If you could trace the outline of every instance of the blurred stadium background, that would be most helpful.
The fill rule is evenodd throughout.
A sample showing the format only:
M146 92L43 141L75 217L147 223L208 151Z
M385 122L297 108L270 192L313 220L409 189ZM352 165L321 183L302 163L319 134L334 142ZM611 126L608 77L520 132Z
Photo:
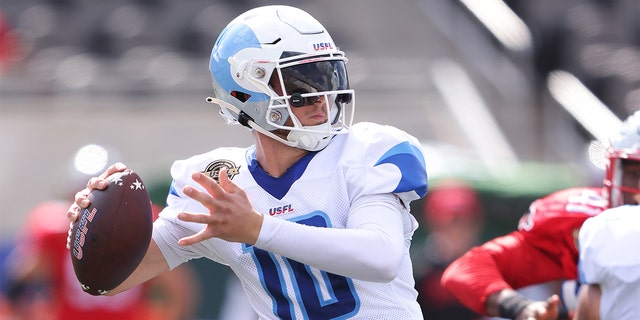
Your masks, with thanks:
M486 238L511 229L530 201L540 195L572 185L599 185L602 172L589 158L589 149L596 161L598 148L593 140L604 140L619 119L640 108L640 6L637 0L448 1L444 0L322 0L279 1L237 0L217 1L195 0L4 0L0 5L0 165L1 241L8 247L30 209L41 201L61 196L69 199L86 178L74 166L74 158L81 147L94 144L107 148L109 163L120 159L142 175L158 203L163 201L172 161L222 146L249 145L252 139L244 128L226 126L218 116L216 108L203 100L211 94L208 55L219 32L234 17L249 8L267 4L289 4L303 8L322 21L349 59L350 80L357 93L357 121L372 121L401 127L425 142L431 179L459 175L472 182L482 193L490 223ZM202 318L215 319L219 305L202 306Z

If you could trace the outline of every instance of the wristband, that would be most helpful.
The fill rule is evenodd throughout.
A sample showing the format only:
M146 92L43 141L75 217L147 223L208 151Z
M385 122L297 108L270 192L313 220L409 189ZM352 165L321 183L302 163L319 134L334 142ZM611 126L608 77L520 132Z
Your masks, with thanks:
M528 299L523 296L519 294L515 294L505 298L500 302L499 307L499 316L503 318L511 319L515 319L523 309L533 302L532 300Z

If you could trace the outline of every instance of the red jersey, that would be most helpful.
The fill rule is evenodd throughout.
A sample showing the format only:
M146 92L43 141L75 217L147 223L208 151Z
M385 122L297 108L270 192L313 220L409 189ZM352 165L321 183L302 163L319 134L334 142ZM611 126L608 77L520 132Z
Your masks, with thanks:
M518 289L526 286L560 279L573 280L577 278L578 251L576 242L579 229L585 220L605 210L608 204L601 188L571 188L556 192L535 201L530 206L529 211L520 219L518 230L491 240L478 247L473 248L456 260L446 269L441 281L443 286L453 294L465 305L471 309L482 314L486 314L485 306L487 298L492 294L505 289Z

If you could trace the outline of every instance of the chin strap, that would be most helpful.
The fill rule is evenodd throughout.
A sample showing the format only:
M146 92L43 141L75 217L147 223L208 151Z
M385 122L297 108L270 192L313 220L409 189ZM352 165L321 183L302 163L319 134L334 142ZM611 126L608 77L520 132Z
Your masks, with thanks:
M318 151L324 149L329 143L334 135L317 134L312 132L308 132L293 130L291 130L287 136L287 140L297 142L298 147L310 151ZM315 130L326 130L323 132L327 132L330 130L331 126L328 121L322 124L314 126L305 126L304 129Z

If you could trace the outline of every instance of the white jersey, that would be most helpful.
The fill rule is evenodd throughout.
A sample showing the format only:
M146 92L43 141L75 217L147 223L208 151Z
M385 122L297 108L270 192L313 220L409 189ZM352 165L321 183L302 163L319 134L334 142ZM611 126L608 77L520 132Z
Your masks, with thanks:
M265 173L256 162L255 148L222 148L175 163L171 170L173 181L167 206L154 226L154 238L171 268L191 259L204 257L229 266L239 278L251 304L261 319L423 319L417 303L409 251L410 241L418 223L408 210L410 202L424 196L427 191L427 178L422 148L415 138L396 128L367 123L353 125L347 134L336 135L325 149L307 154L279 178L274 178ZM402 218L399 234L405 234L399 245L402 250L400 271L391 281L366 281L368 270L361 268L352 272L355 276L349 277L321 270L292 258L267 251L269 239L260 239L277 235L293 245L308 244L309 260L339 251L344 242L322 237L315 237L315 233L263 235L266 224L272 225L281 219L306 225L350 232L350 215L363 200L387 194L397 205L391 213ZM203 189L189 177L196 171L205 172L216 178L221 167L226 167L233 182L246 192L254 208L266 216L258 241L254 246L213 238L191 246L178 247L177 240L200 231L204 225L180 221L175 216L180 212L208 212L200 203L184 195L182 189L186 184ZM337 264L355 264L361 257L353 256L331 259ZM366 249L374 244L364 243L362 252L366 255ZM385 256L375 256L378 261Z
M640 250L638 246L640 242L640 206L625 205L607 210L594 217L587 219L582 226L579 235L580 258L579 265L580 280L584 283L600 285L601 289L600 313L601 319L623 320L638 319L640 312Z

